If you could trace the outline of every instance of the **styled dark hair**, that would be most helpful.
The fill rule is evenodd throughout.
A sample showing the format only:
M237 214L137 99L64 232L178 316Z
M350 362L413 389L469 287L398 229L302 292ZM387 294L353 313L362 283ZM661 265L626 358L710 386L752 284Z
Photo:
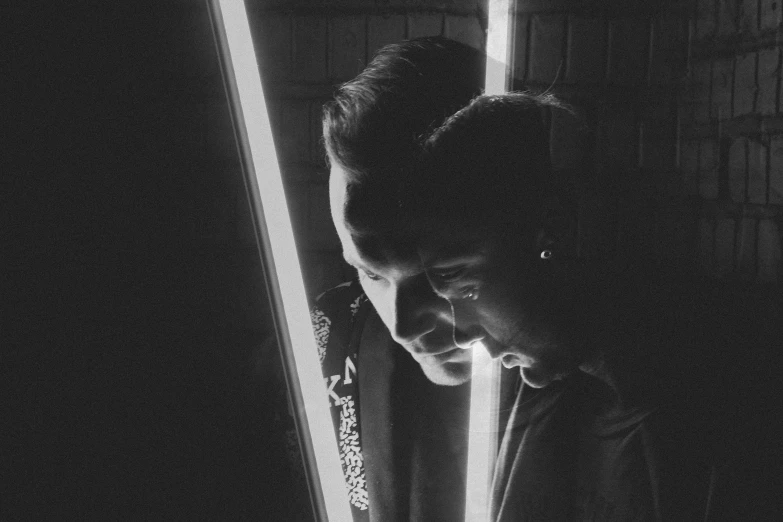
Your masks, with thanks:
M372 176L410 167L415 160L420 138L441 124L445 118L452 114L481 92L486 58L483 52L461 43L441 37L424 37L386 46L379 50L368 66L354 79L339 86L332 101L325 104L322 118L324 142L330 161L335 161L350 174L356 176Z
M534 224L540 213L542 202L558 190L552 185L549 130L545 122L545 112L552 110L571 110L554 96L518 92L499 95L482 95L475 98L429 134L422 144L423 151L416 191L418 201L415 205L432 218L475 225L485 223L492 228L504 222L514 225Z
M420 159L422 140L448 117L482 92L486 56L483 52L461 43L441 37L424 37L382 47L365 69L354 79L338 87L333 100L325 104L322 117L324 141L329 161L338 164L349 177L346 210L347 222L355 238L382 237L396 249L411 244L410 226L404 222L408 213L403 201L416 177L416 168Z

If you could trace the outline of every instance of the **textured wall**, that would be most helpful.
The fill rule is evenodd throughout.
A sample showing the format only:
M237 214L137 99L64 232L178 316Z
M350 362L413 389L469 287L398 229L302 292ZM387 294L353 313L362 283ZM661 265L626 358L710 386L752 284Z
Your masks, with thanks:
M517 88L554 92L573 106L577 115L554 114L551 123L553 163L562 182L575 200L580 201L580 251L583 256L602 262L640 256L651 258L662 264L688 262L695 227L677 198L681 191L677 166L677 94L686 72L688 12L674 6L663 7L649 2L587 2L565 1L543 2L518 0L516 4L513 68Z
M580 130L570 117L552 119L553 160L565 182L582 202L582 254L599 259L621 259L626 255L644 256L664 265L675 263L693 264L701 273L767 283L781 281L781 215L783 168L781 163L780 4L773 2L714 0L695 2L613 2L517 0L513 68L517 84L536 91L551 90L573 104L583 125Z
M699 265L706 272L719 276L737 275L746 279L764 282L781 282L781 236L783 229L783 120L781 113L781 3L772 1L700 0L691 27L688 86L683 92L680 108L680 164L688 192L699 202Z
M781 216L783 159L780 114L780 5L772 1L707 0L640 2L554 0L517 0L515 7L512 61L515 88L554 92L575 106L577 117L554 115L551 122L553 160L564 185L580 203L581 252L594 259L623 259L629 256L645 256L663 264L692 264L704 273L724 277L737 275L752 281L779 282L781 278ZM352 275L340 260L338 243L329 219L325 170L320 142L320 109L334 85L355 76L380 45L419 35L442 34L481 47L485 37L486 1L338 1L315 4L296 0L256 2L250 6L261 35L257 38L263 73L274 104L273 119L311 296Z

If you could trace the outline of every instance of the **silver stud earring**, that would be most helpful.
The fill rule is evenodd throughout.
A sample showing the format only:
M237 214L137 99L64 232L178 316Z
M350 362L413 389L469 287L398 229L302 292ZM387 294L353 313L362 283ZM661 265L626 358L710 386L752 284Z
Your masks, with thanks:
M540 258L543 260L547 260L551 259L553 254L551 250L545 249L540 254Z

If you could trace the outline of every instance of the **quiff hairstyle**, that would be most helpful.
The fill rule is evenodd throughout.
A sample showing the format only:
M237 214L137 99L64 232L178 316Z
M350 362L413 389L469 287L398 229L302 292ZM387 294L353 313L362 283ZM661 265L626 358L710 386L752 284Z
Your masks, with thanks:
M545 122L547 112L554 110L571 111L568 107L552 95L515 92L499 95L482 95L475 98L428 135L423 141L417 188L412 191L417 199L416 207L429 216L429 221L438 220L519 231L519 226L537 226L542 212L542 203L552 196L562 196L553 184L548 127Z
M409 167L417 152L420 139L481 92L486 58L482 52L464 44L441 37L424 37L386 46L379 50L368 66L354 79L339 86L332 101L324 105L322 122L325 147L330 161L336 161L345 170L358 177L370 176Z
M429 37L384 47L357 78L338 87L334 100L324 105L323 120L324 141L329 161L338 164L348 176L344 217L354 239L371 254L382 255L380 250L402 251L414 244L427 223L449 220L471 224L529 223L550 181L549 133L543 118L545 111L565 108L554 96L516 93L494 96L480 95L486 57L479 50L439 37Z
M423 140L448 117L482 92L486 57L483 52L461 43L441 37L425 37L383 47L364 70L354 79L338 87L333 100L325 104L322 118L324 143L329 162L340 166L348 176L348 194L345 211L347 223L354 237L379 236L399 247L410 244L412 238L407 232L411 228L406 222L405 196L415 179Z

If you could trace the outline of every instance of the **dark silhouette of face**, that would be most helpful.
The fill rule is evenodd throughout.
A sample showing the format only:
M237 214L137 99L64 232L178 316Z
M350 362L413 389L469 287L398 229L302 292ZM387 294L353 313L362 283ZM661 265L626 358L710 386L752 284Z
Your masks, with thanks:
M561 286L554 276L550 266L557 259L542 259L540 255L541 234L520 234L517 241L508 240L514 234L502 233L500 229L515 224L490 224L462 219L457 223L439 221L404 251L376 237L372 254L353 234L345 213L348 179L339 165L333 165L330 180L332 214L347 262L357 268L362 286L394 339L412 354L432 381L439 384L456 385L470 380L473 343L481 340L491 356L500 359L506 367L518 367L525 382L532 387L543 387L573 371L579 364L567 309L562 300Z
M414 246L405 252L386 246L382 238L377 238L372 255L368 252L364 242L353 236L345 214L345 206L348 184L345 173L336 163L332 165L330 180L330 197L333 220L341 242L346 261L357 269L362 287L395 341L404 347L421 366L424 373L433 383L445 385L457 385L468 381L471 376L472 344L476 339L459 328L455 328L450 303L433 291Z

